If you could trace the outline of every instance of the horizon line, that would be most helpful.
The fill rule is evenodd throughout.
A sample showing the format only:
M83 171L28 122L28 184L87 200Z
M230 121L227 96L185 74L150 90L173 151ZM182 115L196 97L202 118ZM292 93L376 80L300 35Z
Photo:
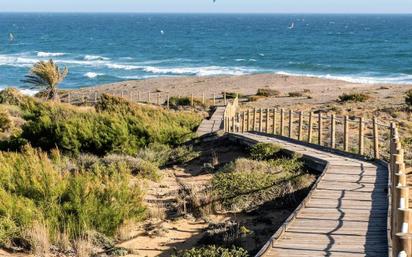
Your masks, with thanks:
M271 15L275 14L292 15L301 15L305 14L320 15L412 15L412 12L350 12L149 12L141 11L137 12L123 11L118 11L114 12L110 11L0 11L0 14L222 14L245 15Z

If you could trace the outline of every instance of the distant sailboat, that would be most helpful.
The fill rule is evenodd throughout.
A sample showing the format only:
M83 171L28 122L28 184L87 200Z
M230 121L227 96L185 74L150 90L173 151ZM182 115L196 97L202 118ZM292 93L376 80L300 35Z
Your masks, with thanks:
M293 21L289 26L288 28L290 29L294 29L295 25Z
M162 30L160 31L161 35L164 35L164 31Z
M13 42L15 39L14 34L13 33L9 33L9 42Z

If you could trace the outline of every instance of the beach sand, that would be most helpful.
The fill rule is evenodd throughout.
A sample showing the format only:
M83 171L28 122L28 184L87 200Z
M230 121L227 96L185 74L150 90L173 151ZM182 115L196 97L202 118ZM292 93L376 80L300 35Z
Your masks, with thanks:
M372 102L394 105L403 103L403 96L405 91L412 88L412 85L351 83L346 81L325 79L321 78L298 76L291 76L272 74L257 74L255 75L229 76L193 77L168 77L139 80L125 81L76 90L78 92L89 92L94 91L101 92L124 92L124 94L143 92L169 92L171 96L189 96L193 93L195 97L201 98L203 92L207 98L212 98L213 94L219 95L224 91L231 92L235 92L245 95L254 95L259 88L267 88L279 90L282 97L277 97L274 102L272 97L251 103L254 107L287 106L298 104L318 105L335 102L342 93L363 92L372 95ZM303 90L310 91L305 97L287 97L289 92L303 92Z

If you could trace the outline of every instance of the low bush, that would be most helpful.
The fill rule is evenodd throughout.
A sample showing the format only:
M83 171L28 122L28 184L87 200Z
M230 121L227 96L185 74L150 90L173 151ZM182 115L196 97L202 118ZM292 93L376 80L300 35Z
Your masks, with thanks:
M274 157L274 155L278 153L281 149L282 148L278 145L270 143L258 143L251 147L249 150L250 155L252 159L257 160L268 160Z
M370 96L366 94L362 93L352 93L348 94L344 93L345 94L340 95L338 101L342 103L347 102L364 102L370 99Z
M407 91L406 90L405 97L405 102L410 108L412 105L412 89L411 89Z
M4 132L10 129L12 125L12 122L9 115L6 111L0 109L0 132Z
M242 95L237 92L226 92L222 92L223 95L226 93L226 98L229 99L233 99L237 97L241 97Z
M192 102L191 97L174 97L176 96L169 98L169 104L172 109L177 109L180 107L187 107L192 105ZM193 98L193 106L195 107L206 108L207 106L206 101L204 104L201 99L195 98Z
M65 104L49 103L38 103L25 109L26 114L24 118L28 121L22 126L22 134L13 140L18 143L18 138L26 140L34 146L47 150L57 147L66 152L70 152L77 155L82 152L95 154L101 156L111 153L134 155L143 147L155 142L172 145L178 145L194 137L194 131L201 121L201 116L190 112L176 112L150 107L145 107L128 102L119 98L103 95L98 104L95 111L91 108L84 109ZM2 145L10 147L11 143Z
M235 248L237 247L227 248L220 247L213 245L208 245L210 246L206 246L198 248L193 248L186 250L180 251L176 254L171 256L174 257L248 257L249 255L247 251L242 248Z
M154 181L158 181L160 178L160 172L158 166L153 163L149 161L125 155L110 154L104 157L101 161L107 166L113 165L117 166L125 165L130 170L133 175L138 175L144 178L147 178Z
M313 176L301 171L302 163L296 159L283 159L274 162L258 161L243 159L239 159L227 165L219 172L215 174L212 180L212 191L214 196L225 210L236 211L243 211L252 209L266 202L307 187L314 181Z
M99 164L95 164L88 170L81 169L75 172L70 172L60 165L67 162L61 155L55 152L52 159L46 153L25 146L22 153L0 152L0 190L0 241L0 245L7 245L15 239L25 237L25 232L38 222L47 228L52 242L58 234L66 233L72 239L83 235L86 231L93 230L109 235L113 235L120 224L129 219L142 220L145 216L145 209L142 204L142 193L139 187L131 182L132 177L126 165L113 165L103 166Z
M188 162L198 157L199 157L200 153L196 151L195 152L191 146L180 146L175 148L174 148L171 153L169 160L171 163L178 164L183 164Z
M303 92L293 91L295 92L289 92L288 95L290 97L300 97L304 96Z
M272 96L278 96L280 95L280 91L273 89L263 88L259 88L256 95L259 96L269 97Z
M248 96L248 101L253 102L257 101L261 99L266 98L265 96L254 95L252 96Z

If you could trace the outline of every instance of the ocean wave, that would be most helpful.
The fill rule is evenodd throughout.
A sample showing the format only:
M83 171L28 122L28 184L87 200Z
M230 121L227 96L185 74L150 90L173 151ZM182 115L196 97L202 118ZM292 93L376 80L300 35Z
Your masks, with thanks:
M54 57L63 56L66 54L64 53L60 53L56 52L58 53L48 52L37 52L37 57Z
M335 80L339 80L348 82L352 83L371 84L412 84L412 75L406 74L402 74L390 76L382 77L384 76L365 76L364 74L342 75L320 74L301 73L297 72L291 72L279 71L275 74L291 76L310 77L326 79Z
M205 76L228 75L242 75L249 74L253 73L257 71L256 69L248 69L240 67L223 67L217 66L195 67L187 67L169 68L165 68L153 67L149 66L142 69L147 72L158 74L181 75L188 75Z
M28 58L16 56L8 55L0 55L0 66L5 66L24 67L29 67L39 61L36 59Z
M105 60L109 60L111 59L106 57L95 55L86 55L82 58L87 61L93 61L98 60L102 61Z
M88 72L84 74L85 77L90 78L92 79L97 77L99 76L103 76L106 74L102 73Z

